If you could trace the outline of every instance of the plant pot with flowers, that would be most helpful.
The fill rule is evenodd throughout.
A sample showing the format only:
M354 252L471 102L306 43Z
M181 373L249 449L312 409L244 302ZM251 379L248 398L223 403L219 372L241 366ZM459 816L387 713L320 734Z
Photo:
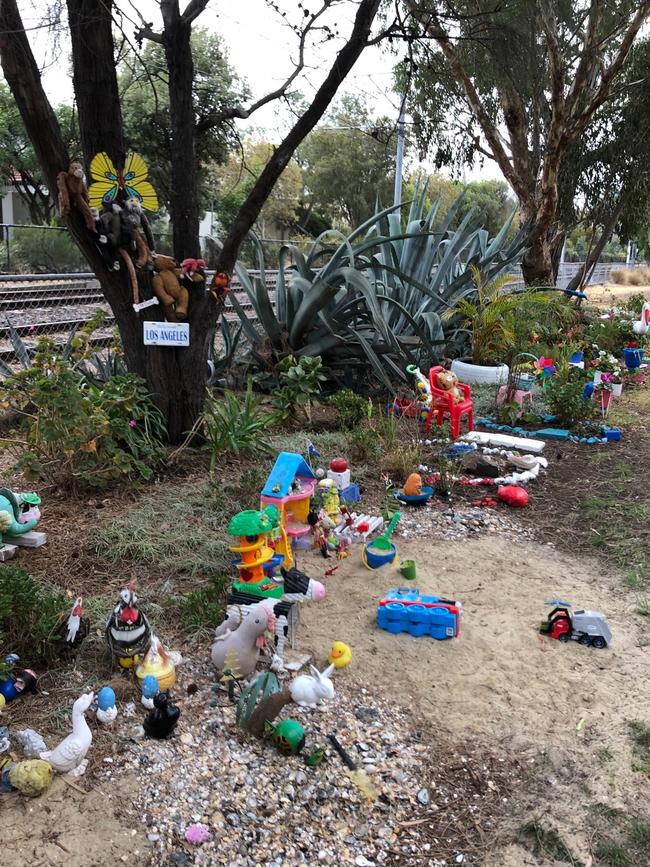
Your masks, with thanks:
M602 417L606 419L613 394L613 383L612 385L613 374L603 372L599 381L595 387L594 394L595 398L600 402Z
M630 341L624 349L624 361L628 370L634 370L640 368L644 355L644 349L639 345L638 341Z
M623 388L623 383L621 374L620 370L614 372L611 376L610 382L612 389L612 396L616 398L621 397Z
M616 373L620 374L620 366L618 361L613 354L605 350L598 350L598 347L593 347L598 351L596 356L590 363L590 367L593 373L594 379L594 386L598 387L604 374L612 374Z

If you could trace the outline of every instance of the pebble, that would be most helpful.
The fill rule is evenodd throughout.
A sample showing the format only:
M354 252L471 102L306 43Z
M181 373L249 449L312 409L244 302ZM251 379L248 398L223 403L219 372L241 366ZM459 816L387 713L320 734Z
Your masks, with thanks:
M429 792L426 788L421 788L417 793L417 799L420 804L424 806L428 805L430 801L430 797Z

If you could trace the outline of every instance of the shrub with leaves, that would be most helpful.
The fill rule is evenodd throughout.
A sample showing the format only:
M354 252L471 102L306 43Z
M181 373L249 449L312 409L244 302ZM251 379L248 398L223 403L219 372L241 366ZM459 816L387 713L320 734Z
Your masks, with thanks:
M591 402L584 399L583 394L586 381L586 377L582 371L576 369L571 371L567 377L553 376L545 389L544 397L552 414L556 416L558 420L569 425L588 418L593 414L593 406Z
M237 455L266 453L270 454L273 450L267 437L267 430L275 420L274 415L264 410L261 397L253 394L252 379L249 378L243 400L235 393L227 390L221 400L209 391L204 408L190 439L197 430L202 433L206 441L206 448L211 454L210 470L214 470L219 457L227 453Z
M165 430L162 416L153 403L142 380L131 374L115 377L102 390L80 377L73 363L62 358L52 340L44 337L38 345L32 366L5 381L2 407L14 407L22 417L19 436L0 440L1 445L17 457L16 468L24 473L28 479L40 479L64 487L100 487L122 475L136 473L145 478L151 477L153 466L163 458Z
M4 564L0 570L0 645L8 652L15 652L27 660L47 664L56 659L57 655L54 639L71 606L68 597L54 587L36 580L20 567Z
M327 380L320 356L304 356L298 360L288 355L277 366L279 377L282 387L273 393L272 403L278 420L284 422L294 417L297 408L303 412L308 422L311 423L311 409L313 405L318 405L318 399L321 389L321 383Z
M342 430L354 430L367 415L367 399L349 389L342 389L329 398L329 404L335 408L338 412L339 424Z

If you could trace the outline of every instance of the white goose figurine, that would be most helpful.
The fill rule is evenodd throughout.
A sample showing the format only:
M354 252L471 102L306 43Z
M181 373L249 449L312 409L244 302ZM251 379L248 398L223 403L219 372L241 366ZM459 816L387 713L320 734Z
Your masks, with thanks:
M645 302L642 307L640 316L640 320L633 323L633 330L635 334L640 335L648 333L650 329L650 303Z
M74 770L82 763L92 743L92 733L86 722L84 714L89 708L94 698L94 693L87 693L80 696L74 703L72 713L72 733L67 737L52 750L40 753L40 758L50 763L54 770L60 773L66 773Z

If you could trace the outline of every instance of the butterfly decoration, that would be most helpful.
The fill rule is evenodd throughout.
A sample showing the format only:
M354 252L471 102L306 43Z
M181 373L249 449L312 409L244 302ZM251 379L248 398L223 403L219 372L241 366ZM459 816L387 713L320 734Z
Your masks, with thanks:
M145 210L156 211L159 207L158 199L155 191L148 179L148 168L142 157L136 153L128 152L123 170L116 169L110 157L102 151L93 157L90 166L90 171L92 182L88 190L90 205L100 209L103 201L115 202L120 191L128 198L137 197Z

